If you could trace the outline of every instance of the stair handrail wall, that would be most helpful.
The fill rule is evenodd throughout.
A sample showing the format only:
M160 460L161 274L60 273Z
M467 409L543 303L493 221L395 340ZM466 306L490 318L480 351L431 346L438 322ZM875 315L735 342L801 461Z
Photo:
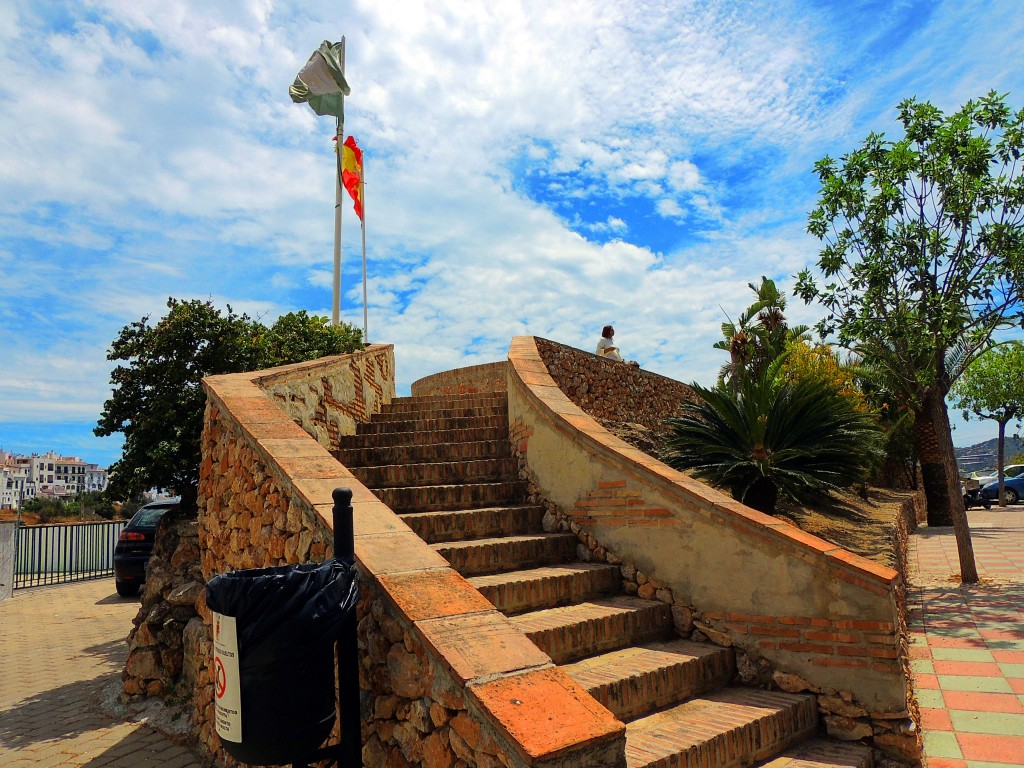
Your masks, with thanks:
M532 479L544 496L603 547L668 587L702 617L704 624L755 658L766 658L776 670L800 676L820 692L848 694L875 718L907 716L907 696L896 600L897 572L804 532L790 524L754 510L668 466L614 436L570 400L547 370L534 337L515 337L509 351L508 390L510 428Z
M363 729L363 764L371 768L385 765L388 750L400 749L408 765L428 765L447 749L473 764L528 768L618 768L625 765L625 727L566 674L354 476L323 444L325 403L317 401L330 391L331 407L350 414L355 407L338 393L355 393L361 385L351 378L388 371L390 381L376 380L386 394L378 403L389 402L394 391L392 345L372 345L362 352L269 371L208 377L203 383L207 393L200 489L200 555L205 577L232 570L321 560L330 556L332 489L343 485L353 491L355 546L362 597L358 607ZM194 687L194 725L203 744L225 762L214 727L211 616L201 598L201 625L186 635L186 662ZM500 638L504 654L493 654L494 638ZM362 356L384 358L367 362ZM390 733L386 746L380 735Z

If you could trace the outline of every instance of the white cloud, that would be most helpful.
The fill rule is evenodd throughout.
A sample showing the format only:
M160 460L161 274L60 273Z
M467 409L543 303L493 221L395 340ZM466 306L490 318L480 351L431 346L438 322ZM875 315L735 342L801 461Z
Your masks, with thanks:
M962 101L989 74L991 87L1020 90L1020 75L997 49L1009 50L1021 31L1020 14L1001 13L996 21L951 1L937 4L919 28L895 29L893 17L855 26L828 8L806 2L644 2L511 0L477 5L449 0L356 1L338 9L267 0L184 1L99 0L51 5L18 0L0 7L0 288L0 335L20 340L8 357L14 374L0 398L37 414L98 407L108 392L105 347L125 322L165 312L166 296L210 298L268 320L293 308L329 312L334 198L331 122L287 101L286 86L330 29L347 34L347 71L353 88L346 123L366 151L370 338L395 343L400 385L443 368L504 358L510 336L531 332L591 350L601 325L614 321L628 355L665 374L710 381L720 362L712 349L723 314L749 304L747 284L765 273L782 281L814 257L815 245L802 230L815 190L808 170L815 159L892 123L893 105L912 83L918 95ZM343 318L362 325L358 227L345 200ZM888 36L915 41L913 45L878 47ZM795 316L808 317L814 309L790 304ZM74 387L61 360L72 360Z

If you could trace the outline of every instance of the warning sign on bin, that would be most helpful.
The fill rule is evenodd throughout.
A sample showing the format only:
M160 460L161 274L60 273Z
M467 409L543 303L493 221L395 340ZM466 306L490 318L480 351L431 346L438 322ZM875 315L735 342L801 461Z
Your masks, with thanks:
M213 660L214 672L216 731L222 739L238 743L242 742L242 728L236 618L213 612L214 656Z

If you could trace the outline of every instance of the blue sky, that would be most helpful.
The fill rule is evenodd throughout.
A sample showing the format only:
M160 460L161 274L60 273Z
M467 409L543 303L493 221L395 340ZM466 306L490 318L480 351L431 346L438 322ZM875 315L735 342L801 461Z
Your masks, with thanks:
M604 323L615 323L621 348L645 367L685 381L712 382L723 355L711 348L727 310L733 317L751 301L747 284L766 275L791 288L795 272L815 260L817 241L804 231L817 190L810 168L823 154L842 155L872 131L895 131L895 105L911 95L949 110L991 89L1009 93L1012 106L1024 105L1024 76L1017 53L1024 34L1024 5L1015 0L983 2L653 1L344 2L85 0L9 0L0 6L0 335L5 374L0 378L0 447L20 453L53 449L108 466L119 454L119 440L90 434L109 391L108 346L122 326L145 315L162 316L167 297L210 299L268 321L294 309L329 314L333 227L332 122L289 100L286 87L321 40L347 36L347 128L365 150L370 341L395 343L399 392L430 372L505 358L511 336L530 333L591 350ZM358 228L349 208L345 211L342 319L362 323ZM995 436L993 424L965 424L957 415L954 442L965 445ZM818 311L791 298L791 321L812 323Z

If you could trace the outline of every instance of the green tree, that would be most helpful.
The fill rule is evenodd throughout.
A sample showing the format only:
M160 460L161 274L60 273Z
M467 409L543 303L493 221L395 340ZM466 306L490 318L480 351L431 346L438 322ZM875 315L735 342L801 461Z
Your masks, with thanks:
M696 477L729 490L734 498L761 511L772 515L779 495L802 502L864 480L877 452L878 432L871 415L832 385L816 377L790 378L780 375L781 359L759 375L746 377L738 390L721 383L714 390L691 384L700 401L684 404L679 415L666 421L668 435L662 459L675 468L692 472Z
M719 372L719 383L729 383L735 390L739 388L743 377L749 375L760 376L786 349L788 344L803 337L808 329L805 325L789 328L784 312L786 305L786 296L779 291L774 281L762 275L760 284L748 283L748 287L755 293L757 299L738 317L738 323L733 323L729 318L721 327L724 339L714 344L714 348L729 352L730 360Z
M106 402L94 434L101 436L124 433L123 456L111 466L109 493L113 498L127 499L153 487L181 495L184 508L193 509L197 498L205 395L200 381L206 376L259 369L299 361L324 354L350 352L362 347L361 332L345 325L335 328L303 312L284 315L270 329L244 315L235 314L229 306L224 314L208 301L168 299L168 314L153 325L147 316L124 327L112 344L107 359L124 362L111 372L112 396Z
M262 337L264 358L262 364L271 367L333 355L345 354L362 347L362 331L344 323L333 327L327 317L308 314L305 310L281 316Z
M952 390L955 407L962 410L964 419L968 420L972 417L995 420L998 425L997 464L999 483L999 505L1006 507L1004 469L1005 463L1005 432L1007 423L1014 420L1019 422L1024 412L1024 345L1017 341L996 346L982 354L967 369Z
M1024 184L1018 162L1024 147L1024 111L1013 113L994 91L947 116L930 103L907 99L898 106L904 136L893 141L875 132L839 162L827 156L814 165L821 185L817 206L810 214L808 230L824 243L817 264L823 277L818 279L806 268L799 276L796 293L807 302L818 301L827 312L818 329L824 335L837 331L840 343L859 352L870 364L885 369L899 398L914 414L915 440L927 497L929 525L954 525L963 581L978 580L944 399L963 369L987 346L995 328L1022 320L1020 292L1024 273Z

